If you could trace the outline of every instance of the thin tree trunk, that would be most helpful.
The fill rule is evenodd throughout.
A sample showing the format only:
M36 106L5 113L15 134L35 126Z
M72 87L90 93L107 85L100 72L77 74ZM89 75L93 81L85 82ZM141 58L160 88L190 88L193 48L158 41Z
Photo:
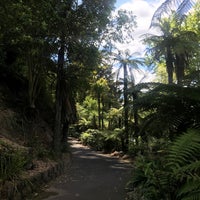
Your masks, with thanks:
M67 148L67 138L69 126L69 116L71 112L71 104L68 97L67 98L66 94L63 94L62 98L62 102L61 119L61 135L62 133L61 142L61 149L65 151ZM62 92L64 88L65 92L68 91L67 88L66 81L65 83L63 79L62 84Z
M185 58L183 54L179 55L176 55L176 63L175 61L176 65L176 72L177 84L181 85L183 81L184 77L185 62Z
M67 140L69 128L69 121L66 116L64 123L63 122L62 135L62 148L65 152L67 149Z
M33 56L32 56L30 52L27 57L28 73L28 81L29 79L28 85L28 89L29 103L29 107L33 109L35 109L35 101L39 92L39 88L38 85L39 87L38 81L39 83L39 76L40 74L38 73L37 66L35 65Z
M127 68L127 64L125 63L123 64L124 72L124 89L123 94L124 92L123 96L124 94L124 118L125 134L125 144L123 145L126 145L122 148L125 148L122 150L126 151L128 150L129 138L129 134L128 119L128 95L127 91L128 87L128 81L127 79L128 75Z
M98 93L98 99L97 97L98 101L98 127L100 131L101 128L101 102L100 93Z
M135 125L134 130L136 143L138 146L138 139L139 133L138 135L139 131L139 126L138 117L139 119L138 114L138 109L134 109L134 114L133 112L134 117L133 115L134 119L134 123ZM138 98L138 94L136 92L132 94L133 98L133 102Z
M92 127L95 129L99 128L98 127L97 123L96 122L96 117L97 116L93 115L92 123Z
M56 105L55 124L54 131L53 144L53 148L55 152L55 153L59 153L61 149L61 135L62 135L61 131L62 121L61 123L62 117L62 93L61 88L62 76L64 65L64 50L65 52L64 44L64 40L61 40L61 46L58 53L58 60L57 77L56 94Z
M103 110L104 106L103 97L101 99L102 104L101 115L101 128L103 131L104 127L104 111Z
M168 79L168 84L172 84L173 82L173 69L174 71L173 62L173 58L172 53L170 47L167 47L167 51L166 62L167 67Z
M118 128L122 128L123 124L122 126L122 121L121 117L118 117Z

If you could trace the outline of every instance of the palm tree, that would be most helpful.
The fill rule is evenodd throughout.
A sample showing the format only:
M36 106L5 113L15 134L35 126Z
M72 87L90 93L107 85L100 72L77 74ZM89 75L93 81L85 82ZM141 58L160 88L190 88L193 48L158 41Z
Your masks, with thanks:
M124 140L122 144L122 147L124 151L127 151L128 146L129 142L129 125L128 118L129 114L128 99L128 88L129 78L132 85L132 86L135 85L135 78L133 74L133 69L137 69L136 70L141 72L141 70L139 68L140 66L144 64L144 63L143 59L139 58L133 58L133 55L130 55L129 51L127 50L123 51L119 51L118 54L112 54L114 55L114 59L118 62L119 66L118 70L117 71L117 80L119 77L120 71L123 70L123 96L124 106L123 104L124 110L124 123L125 131Z

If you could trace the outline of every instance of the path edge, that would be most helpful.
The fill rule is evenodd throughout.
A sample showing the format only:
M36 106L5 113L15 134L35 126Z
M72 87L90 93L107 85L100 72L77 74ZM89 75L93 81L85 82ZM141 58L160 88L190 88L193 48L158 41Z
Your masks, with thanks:
M26 199L35 193L37 193L46 184L63 174L64 174L71 164L71 153L66 153L62 155L62 158L55 162L53 162L41 171L39 171L28 177L22 175L22 177L20 180L11 182L10 181L5 183L1 188L0 186L0 199L3 200L21 200Z

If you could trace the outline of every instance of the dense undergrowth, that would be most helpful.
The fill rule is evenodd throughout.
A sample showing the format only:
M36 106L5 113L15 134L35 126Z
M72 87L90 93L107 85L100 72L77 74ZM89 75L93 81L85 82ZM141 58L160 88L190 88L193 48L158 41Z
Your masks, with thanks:
M122 131L118 130L112 131L105 130L107 131L103 131L95 129L88 129L88 130L84 132L80 135L80 139L83 144L86 145L87 145L95 149L96 150L107 152L111 152L115 150L121 151L121 141Z
M0 178L1 182L3 182L7 180L13 180L19 177L23 170L25 170L25 165L28 163L29 159L27 150L24 148L25 149L20 148L17 149L12 146L13 145L8 145L6 142L0 141Z
M135 160L134 165L133 175L131 180L127 186L127 190L129 190L129 199L134 200L158 200L162 199L169 200L185 200L200 199L200 178L199 174L200 164L199 158L200 144L200 136L198 130L189 130L188 132L180 136L164 150L162 147L162 151L153 152L143 155L137 156Z

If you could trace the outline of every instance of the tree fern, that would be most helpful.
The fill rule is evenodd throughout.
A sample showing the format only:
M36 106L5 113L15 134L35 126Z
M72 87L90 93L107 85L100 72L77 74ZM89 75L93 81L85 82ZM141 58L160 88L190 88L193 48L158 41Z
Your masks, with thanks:
M134 89L130 90L130 92L137 92L140 96L134 102L133 106L133 110L139 110L143 118L140 125L140 130L143 130L145 127L145 130L149 135L160 132L160 136L166 136L174 137L192 127L200 127L200 112L199 114L200 106L200 97L199 95L200 91L200 87L184 87L176 85L170 85L155 83L144 83L136 85ZM144 88L146 92L142 92Z
M172 14L173 10L174 11L179 15L182 16L186 14L187 14L188 11L194 6L197 1L198 0L165 0L158 8L154 13L153 18L152 16L151 27L152 27L158 24L162 17Z

